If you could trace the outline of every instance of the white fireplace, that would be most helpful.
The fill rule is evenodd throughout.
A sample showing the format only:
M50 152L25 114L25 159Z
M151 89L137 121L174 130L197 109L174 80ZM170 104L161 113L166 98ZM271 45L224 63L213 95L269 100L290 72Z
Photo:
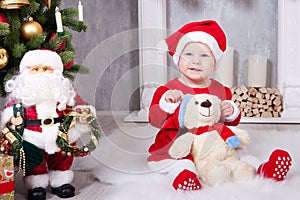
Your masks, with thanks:
M278 0L278 88L283 96L284 107L284 111L281 118L243 118L241 122L248 123L300 123L300 80L298 76L300 73L300 52L299 48L300 44L300 27L298 26L300 19L300 1L292 0ZM147 122L147 113L152 95L157 85L164 84L167 80L167 71L165 67L166 66L166 59L164 54L158 54L155 50L155 46L158 41L165 38L166 22L166 0L139 0L139 28L140 70L140 85L142 86L141 99L141 110L133 113L126 117L124 121L143 122ZM152 29L163 30L159 31L149 32L149 28Z

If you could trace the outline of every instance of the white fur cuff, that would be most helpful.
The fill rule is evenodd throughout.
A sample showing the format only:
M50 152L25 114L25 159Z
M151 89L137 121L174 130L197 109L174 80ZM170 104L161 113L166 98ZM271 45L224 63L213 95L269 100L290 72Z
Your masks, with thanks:
M52 170L51 172L50 170L49 177L50 185L53 187L58 187L62 185L71 183L73 179L74 175L73 171L72 170L60 171Z
M227 117L224 119L228 122L232 122L233 121L239 116L240 112L239 108L237 106L233 101L229 100L225 100L222 102L227 102L231 104L233 107L234 111L232 115L228 117Z
M31 189L35 188L40 187L46 188L47 187L49 182L49 178L48 174L44 174L40 175L35 175L25 176L24 179L24 185L26 189Z
M166 93L168 92L168 91L164 93L161 98L159 102L159 107L164 111L170 114L173 114L180 104L181 103L180 101L175 103L170 103L165 100Z

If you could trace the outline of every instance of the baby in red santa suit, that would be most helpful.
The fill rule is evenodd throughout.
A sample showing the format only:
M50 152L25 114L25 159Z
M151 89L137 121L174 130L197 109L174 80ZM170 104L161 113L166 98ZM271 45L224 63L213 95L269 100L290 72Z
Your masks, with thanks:
M25 175L24 180L25 186L28 190L28 199L46 199L46 187L50 184L52 189L52 193L62 198L68 198L75 195L75 188L70 184L73 179L73 171L70 169L73 161L73 156L64 156L56 143L59 125L64 121L63 112L66 108L79 109L89 109L95 114L95 109L82 100L76 93L69 79L63 77L63 64L60 56L56 53L49 50L34 50L26 53L22 59L19 66L20 74L14 77L6 83L6 90L9 94L7 103L2 113L1 122L2 127L9 121L16 126L24 123L23 139L41 149L44 155L44 159L41 164L29 170L25 170ZM77 124L75 128L70 129L68 134L70 143L74 143L80 136L81 132L87 132L88 128L86 123ZM24 117L14 117L13 111L13 106L17 103L21 103L24 108Z
M209 20L198 22L193 22L185 25L177 31L164 40L166 49L168 50L180 72L181 76L170 81L165 85L158 88L155 92L149 110L149 120L152 125L161 129L156 136L155 141L150 147L148 161L149 167L153 170L157 170L168 175L172 182L172 186L176 189L189 190L198 190L202 187L190 155L183 159L175 160L171 158L168 151L176 137L180 136L179 131L181 127L174 116L185 94L200 94L205 93L217 96L222 100L221 107L222 116L221 117L221 123L228 125L235 126L239 124L241 114L237 106L231 100L232 95L231 90L215 80L211 78L212 73L215 71L222 56L226 49L226 35L216 21ZM263 163L243 149L239 159L246 161L256 167L257 173L264 177L271 178L277 181L285 180L284 179L291 165L291 157L288 152L281 150L276 150L272 152L268 161ZM278 169L278 161L283 157L290 161L285 164L286 171L282 174L278 175L275 170Z

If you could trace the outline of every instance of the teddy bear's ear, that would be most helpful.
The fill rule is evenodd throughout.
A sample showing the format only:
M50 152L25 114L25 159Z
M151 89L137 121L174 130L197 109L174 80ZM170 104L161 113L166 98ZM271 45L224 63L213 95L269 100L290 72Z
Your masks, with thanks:
M211 96L213 97L215 102L220 103L221 103L221 99L218 97L214 95Z
M180 126L180 127L184 128L185 127L184 124L184 118L188 102L192 99L194 95L188 94L186 94L183 99L180 106L178 117L179 122Z
M185 94L184 97L183 101L187 101L187 102L195 95L189 94Z

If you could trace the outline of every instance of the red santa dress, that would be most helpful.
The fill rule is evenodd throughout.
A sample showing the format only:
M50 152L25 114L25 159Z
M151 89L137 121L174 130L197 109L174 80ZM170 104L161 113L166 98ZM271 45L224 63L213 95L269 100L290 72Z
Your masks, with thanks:
M169 82L164 86L159 87L155 92L150 106L149 113L149 120L152 125L161 129L156 136L154 143L150 146L149 151L150 155L147 160L150 162L157 162L162 161L166 159L172 159L168 152L175 139L180 136L180 132L181 128L178 121L178 108L179 104L161 102L164 101L163 95L169 90L175 90L173 89L181 90L185 94L211 94L219 97L222 101L227 100L231 100L232 94L229 88L224 86L216 80L211 79L211 84L206 88L192 88L185 85L176 78ZM241 115L237 107L233 107L235 108L234 114L227 119L225 119L224 124L234 126L238 125ZM195 133L200 134L201 130L196 130ZM192 159L190 155L183 159Z

